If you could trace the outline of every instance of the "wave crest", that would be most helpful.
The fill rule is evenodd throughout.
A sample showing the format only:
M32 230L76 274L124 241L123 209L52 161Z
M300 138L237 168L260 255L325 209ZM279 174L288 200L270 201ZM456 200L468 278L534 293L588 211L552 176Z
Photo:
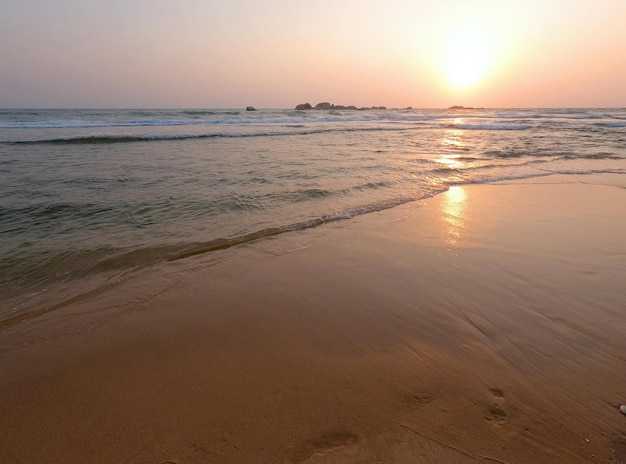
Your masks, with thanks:
M505 124L501 123L493 124L484 124L480 123L474 124L459 123L457 124L451 124L447 127L454 129L473 130L508 130L512 131L519 130L526 130L532 128L533 126L525 124Z

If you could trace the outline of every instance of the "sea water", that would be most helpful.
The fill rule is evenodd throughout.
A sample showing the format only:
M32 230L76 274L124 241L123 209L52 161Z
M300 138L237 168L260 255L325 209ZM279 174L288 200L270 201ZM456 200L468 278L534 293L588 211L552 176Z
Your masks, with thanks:
M0 322L9 323L58 303L52 297L55 288L89 278L102 281L130 270L234 246L264 237L342 220L432 196L454 185L539 177L557 173L626 173L626 109L347 110L180 110L0 110Z

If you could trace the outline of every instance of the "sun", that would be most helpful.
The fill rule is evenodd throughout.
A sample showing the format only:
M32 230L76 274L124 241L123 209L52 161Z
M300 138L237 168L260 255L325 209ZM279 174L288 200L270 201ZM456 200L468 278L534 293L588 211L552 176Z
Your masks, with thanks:
M456 89L461 90L466 89L475 85L486 75L490 65L489 52L488 47L477 39L461 39L458 43L450 45L445 53L444 72L447 80L450 85Z
M494 26L486 17L466 17L464 22L456 22L448 24L446 31L442 36L439 49L441 70L445 81L450 88L457 91L464 91L475 87L482 83L493 69L498 44L499 40L495 39L500 36L495 33Z

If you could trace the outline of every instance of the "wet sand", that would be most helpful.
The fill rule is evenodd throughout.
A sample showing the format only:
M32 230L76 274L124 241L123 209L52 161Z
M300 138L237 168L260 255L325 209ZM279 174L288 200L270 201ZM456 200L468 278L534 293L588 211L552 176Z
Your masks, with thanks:
M626 191L621 176L557 176L504 185L460 186L428 200L211 254L178 261L136 274L102 292L0 331L0 462L13 463L436 463L575 463L626 462L626 417L617 409L626 399Z

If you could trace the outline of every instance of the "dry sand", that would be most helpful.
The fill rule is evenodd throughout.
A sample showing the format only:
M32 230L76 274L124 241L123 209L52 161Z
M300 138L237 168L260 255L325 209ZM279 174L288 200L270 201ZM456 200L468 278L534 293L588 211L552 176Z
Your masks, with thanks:
M621 176L560 177L527 183L454 187L451 191L425 201L162 266L138 274L101 293L3 329L0 338L0 462L5 463L509 463L593 463L626 462L626 418L617 407L626 400L626 193Z

